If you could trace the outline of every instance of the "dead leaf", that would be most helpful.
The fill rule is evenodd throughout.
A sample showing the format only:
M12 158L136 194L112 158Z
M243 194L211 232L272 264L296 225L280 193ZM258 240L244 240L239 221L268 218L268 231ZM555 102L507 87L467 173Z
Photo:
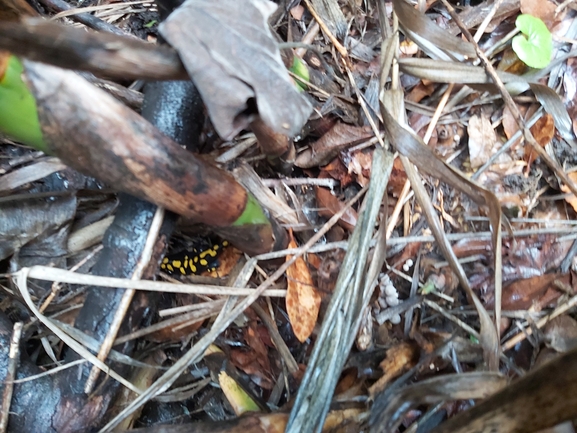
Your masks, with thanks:
M369 127L357 127L339 122L318 140L310 146L310 148L299 154L295 162L295 165L302 168L310 168L327 164L341 151L360 143L370 138L374 135Z
M348 152L342 158L345 164L347 164L349 173L354 173L356 176L356 182L364 188L368 184L371 172L373 156L373 149L362 149L364 150L357 151L351 154Z
M491 157L494 152L494 148L497 143L497 137L491 123L490 119L485 115L475 115L470 118L468 126L469 142L468 144L470 157L471 167L473 168L477 168L481 166Z
M437 25L425 15L415 9L404 0L393 0L394 10L398 17L400 26L406 36L413 40L426 53L432 57L438 59L449 60L456 57L462 60L465 56L470 59L476 58L476 52L472 44L452 35L448 31L441 28Z
M555 133L555 125L553 117L549 114L546 113L529 129L541 147L545 147L552 140ZM529 167L533 161L538 155L532 150L531 146L525 146L525 158Z
M341 188L345 188L355 181L354 177L347 169L343 163L339 158L335 158L328 164L321 168L321 173L318 178L329 177L337 180L340 182Z
M222 138L231 139L239 132L248 126L254 113L248 113L250 99L256 98L256 103L261 119L276 132L292 136L297 135L313 110L311 104L300 94L292 83L281 59L277 45L269 29L267 19L276 8L274 3L264 0L252 0L240 2L236 0L187 0L158 27L162 35L178 52L191 78L199 89L215 128Z
M287 284L286 305L289 318L295 336L302 342L306 341L311 334L317 321L321 300L321 298L314 285L313 280L307 265L303 258L299 257L286 271L287 277ZM288 248L298 248L291 230ZM287 256L287 260L290 260L291 256Z
M417 344L408 342L402 342L387 350L385 359L380 364L380 368L383 370L384 374L378 381L369 388L369 394L374 398L375 395L379 394L392 379L399 376L406 371L413 367L417 361L420 353Z
M545 327L544 332L547 346L559 352L567 352L577 347L577 321L568 315L562 315L551 320Z
M552 25L555 20L556 13L556 9L557 5L552 2L548 0L520 0L520 9L523 14L528 14L543 20L548 27Z
M330 218L342 209L346 204L340 200L327 189L322 187L315 187L315 194L318 202L319 214L325 217ZM340 219L338 223L344 228L352 232L357 222L358 216L356 211L349 207Z
M266 372L261 363L261 356L252 349L247 350L241 349L230 349L230 358L233 365L240 370L249 376L252 382L264 389L270 390L274 388L274 383L271 379L272 375L270 370Z
M569 195L565 197L565 199L573 208L577 213L577 198L572 194ZM577 172L571 172L573 173L568 173L569 178L574 182L577 182ZM561 185L560 188L563 192L567 194L570 193L570 192L569 188L565 185Z
M535 277L518 280L504 287L502 297L502 308L504 311L511 310L526 310L532 306L534 302L538 301L548 289L555 279L560 278L560 275L554 274L548 274Z

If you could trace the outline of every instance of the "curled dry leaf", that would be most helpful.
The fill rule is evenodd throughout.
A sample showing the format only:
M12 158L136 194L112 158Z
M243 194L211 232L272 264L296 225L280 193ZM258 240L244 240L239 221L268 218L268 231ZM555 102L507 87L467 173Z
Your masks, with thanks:
M299 257L286 271L287 277L287 284L286 305L289 319L295 335L302 343L311 335L317 320L321 301L321 297L318 293L307 265L303 258ZM296 248L298 247L291 232L288 248ZM291 256L287 256L287 260L290 260Z
M310 148L299 154L294 164L301 168L310 168L328 164L339 152L362 142L370 138L374 135L369 127L357 127L339 122L326 133L318 140L310 146Z
M256 98L256 103L261 119L276 132L292 136L298 134L312 111L312 106L294 87L282 62L277 45L268 27L267 19L276 8L274 4L266 0L239 1L235 0L186 0L160 27L161 34L178 52L190 76L200 91L214 125L221 137L229 140L250 124L249 100Z

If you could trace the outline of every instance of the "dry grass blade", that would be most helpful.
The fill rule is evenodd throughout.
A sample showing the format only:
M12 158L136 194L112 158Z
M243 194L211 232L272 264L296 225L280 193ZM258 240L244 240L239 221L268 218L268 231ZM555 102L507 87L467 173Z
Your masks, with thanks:
M462 61L465 57L473 60L476 56L475 50L473 45L458 38L452 35L447 31L442 29L435 24L427 17L415 9L403 0L393 0L394 10L399 20L399 23L405 34L421 47L431 58L446 60L457 59Z
M468 84L490 84L492 82L482 67L465 64L453 61L436 60L423 58L404 58L399 60L399 64L402 71L418 78L438 82ZM519 76L505 72L499 71L498 74L505 83L515 83L519 92L527 90L529 86L525 79ZM521 83L524 87L518 88Z
M495 262L495 294L496 324L500 319L501 269L501 241L500 237L501 229L501 214L500 205L496 197L491 193L467 179L442 161L415 135L401 126L395 119L391 113L403 113L402 106L402 96L400 92L390 91L383 95L382 113L389 139L398 151L408 159L404 164L405 169L425 214L430 227L438 243L439 247L457 275L470 300L478 311L481 322L481 340L485 353L485 359L491 369L496 369L498 365L499 341L497 328L493 324L487 312L471 289L463 269L451 248L437 217L434 209L418 175L412 167L413 163L422 171L439 179L470 196L478 204L488 207L494 234L493 243Z
M58 158L50 157L46 157L38 160L34 163L14 171L0 178L0 192L4 192L21 187L27 183L36 181L58 171L62 170L67 167Z
M227 296L227 295L248 296L254 293L256 289L251 289L239 287L232 287L214 286L194 284L176 284L159 282L144 280L129 280L120 278L104 277L76 273L65 270L42 266L36 266L29 268L24 268L16 273L17 278L25 270L30 278L48 281L58 281L71 284L93 285L103 287L133 289L149 291L162 292L204 295ZM263 296L285 296L286 290L272 289L263 291Z
M133 386L130 382L110 368L79 343L61 330L52 320L42 314L31 299L28 289L28 280L32 268L24 268L16 275L16 283L25 302L35 316L49 329L68 346L82 357L116 380L135 393L140 394L142 391Z
M333 295L325 316L321 330L312 353L289 419L286 432L295 432L316 431L324 422L336 384L352 343L351 335L357 331L352 328L359 314L364 295L363 291L367 273L367 259L374 226L392 167L393 157L378 147L374 153L371 179L368 193L365 202L365 209L361 216L349 241L349 248L342 265Z
M384 402L386 409L378 414L378 419L385 421L381 424L372 419L371 433L395 431L402 420L403 415L412 408L420 405L431 404L452 400L481 399L491 395L503 388L506 384L506 378L499 373L485 372L474 372L434 377L406 387L388 395L388 401Z
M348 207L337 213L304 245L295 251L294 256L282 265L268 278L248 296L238 303L234 296L230 297L220 314L215 321L210 331L201 338L198 342L149 388L133 401L119 414L99 431L103 433L111 430L123 420L157 395L167 390L181 374L188 365L200 359L208 348L214 341L237 317L282 276L291 265L325 235L330 228L337 223ZM242 286L246 285L256 266L257 258L248 261L234 283ZM363 189L350 203L356 202L364 192ZM133 282L141 284L149 282Z

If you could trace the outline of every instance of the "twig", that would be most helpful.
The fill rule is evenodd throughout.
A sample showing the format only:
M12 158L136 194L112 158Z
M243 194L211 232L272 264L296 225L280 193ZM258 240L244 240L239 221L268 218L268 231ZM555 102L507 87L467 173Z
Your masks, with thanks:
M565 303L561 305L556 309L549 315L543 317L536 322L537 329L539 329L546 325L547 323L557 317L566 312L570 309L577 305L577 295L571 298ZM507 350L511 349L520 342L524 340L528 335L532 335L532 329L528 328L526 331L516 335L506 342L502 347L502 351L504 352Z
M126 36L127 34L117 27L89 13L78 13L73 15L73 19L95 30L104 31L119 35ZM48 8L59 12L66 11L73 9L70 5L63 0L39 0L42 4Z
M4 391L2 397L2 403L0 417L0 432L5 432L7 428L9 418L9 414L13 392L14 382L19 356L19 343L21 338L23 323L21 322L16 322L13 328L13 332L9 352L9 358Z
M45 266L34 266L30 268L24 268L13 274L14 276L19 277L25 271L29 278L37 279L47 281L58 281L71 284L92 285L103 287L131 289L159 292L191 294L215 296L223 296L230 295L247 296L254 293L255 289L236 287L213 286L193 284L175 284L144 280L135 281L121 278L105 277L76 273L61 269L53 268ZM282 297L286 295L286 290L274 289L263 292L263 296L269 296Z
M310 0L305 0L305 2L309 11L324 32L340 54L346 59L348 59L348 53L345 47L340 43L327 26L322 19L317 13L310 2Z

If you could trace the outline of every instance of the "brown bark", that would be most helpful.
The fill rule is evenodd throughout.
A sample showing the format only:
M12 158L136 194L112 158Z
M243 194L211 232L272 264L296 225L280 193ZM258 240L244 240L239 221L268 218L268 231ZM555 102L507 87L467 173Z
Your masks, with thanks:
M35 10L24 0L0 0L0 21L15 21L19 20L23 16L38 16Z
M95 88L74 73L26 61L26 74L37 102L44 137L53 153L68 165L105 182L112 186L153 202L179 214L212 226L229 226L243 213L248 194L230 174L184 150L141 117L104 92Z
M188 76L175 50L169 47L153 45L135 38L103 33L97 33L36 19L26 19L22 23L8 22L0 22L0 49L6 49L17 55L30 59L66 68L87 71L110 78L129 79L151 79L164 80L187 79Z

